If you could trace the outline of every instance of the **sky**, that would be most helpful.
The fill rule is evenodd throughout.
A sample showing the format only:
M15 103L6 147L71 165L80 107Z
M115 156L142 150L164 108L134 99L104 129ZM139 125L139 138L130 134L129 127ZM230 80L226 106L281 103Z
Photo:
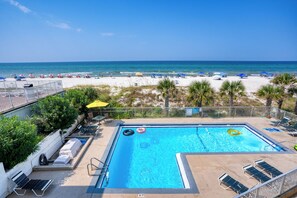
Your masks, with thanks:
M144 60L201 60L218 61L222 60L249 61L297 61L297 0L147 0L23 0L0 0L0 62L48 62L71 61L121 61Z

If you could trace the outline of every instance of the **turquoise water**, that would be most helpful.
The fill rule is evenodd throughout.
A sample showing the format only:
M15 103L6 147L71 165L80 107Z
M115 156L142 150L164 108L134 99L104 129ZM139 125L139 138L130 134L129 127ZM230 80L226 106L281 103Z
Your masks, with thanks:
M126 75L130 72L143 72L144 74L148 74L154 72L166 73L175 72L193 73L202 72L226 72L231 75L231 74L246 73L250 74L259 73L263 71L275 73L285 73L283 72L297 73L297 62L233 62L219 61L215 62L209 61L136 61L114 62L80 62L34 63L0 63L0 76L4 76L8 77L14 74L23 74L27 76L31 73L37 75L44 74L46 75L51 73L55 74L62 73L88 72L94 75L109 75L111 74L115 76Z
M105 178L102 188L184 188L183 182L181 178L176 158L176 153L197 152L278 152L278 149L273 147L257 136L247 128L243 126L232 126L232 128L238 130L242 133L238 136L231 136L226 132L231 126L227 127L209 126L190 126L185 127L147 127L144 134L135 133L133 136L125 136L122 134L123 130L128 129L136 130L136 128L121 127L120 134L113 153L109 166L109 176L108 183Z

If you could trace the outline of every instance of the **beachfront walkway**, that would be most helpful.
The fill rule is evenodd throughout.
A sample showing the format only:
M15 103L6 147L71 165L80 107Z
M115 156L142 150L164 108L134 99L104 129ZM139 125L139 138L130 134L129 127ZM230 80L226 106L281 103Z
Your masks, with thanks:
M93 141L75 170L71 171L36 171L31 174L29 178L34 178L55 179L54 183L45 194L44 197L69 197L73 198L88 197L137 197L137 194L97 194L87 193L88 187L96 183L97 178L88 176L86 167L91 157L96 157L103 160L107 153L106 148L110 147L109 143L115 131L114 129L118 122L133 123L210 123L222 123L226 122L235 123L241 123L245 122L250 124L275 140L290 148L297 143L297 139L283 132L279 133L270 133L262 129L271 126L271 120L264 118L223 118L219 119L205 118L175 118L153 119L135 119L115 121L102 127L102 136L95 137ZM297 157L296 152L293 154L247 154L207 155L188 155L187 158L189 164L194 178L200 192L199 194L176 194L172 195L166 194L159 195L148 194L144 194L145 197L210 197L214 198L218 197L232 197L236 195L233 191L223 190L218 184L218 177L225 172L231 175L236 179L240 181L248 187L251 187L257 184L256 180L247 178L243 173L242 166L253 162L258 159L263 159L284 173L297 167ZM28 191L26 197L31 197L35 195ZM18 197L14 194L10 194L9 198Z

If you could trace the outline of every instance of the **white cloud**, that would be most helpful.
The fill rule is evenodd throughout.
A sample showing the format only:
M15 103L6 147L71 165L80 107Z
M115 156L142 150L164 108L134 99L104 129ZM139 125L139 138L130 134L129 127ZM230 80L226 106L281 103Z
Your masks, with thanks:
M100 36L109 37L113 36L116 34L112 32L104 32L100 34L102 35Z
M23 12L27 14L31 12L32 12L29 8L21 4L17 1L13 0L8 0L8 2L12 5L16 7Z
M62 22L53 22L51 19L47 20L45 19L51 17L46 17L37 13L32 11L32 10L18 2L19 1L13 0L3 0L9 3L10 5L14 6L24 13L27 14L32 14L37 18L46 22L49 26L65 30L73 30L77 32L81 32L82 30L81 28L77 28L71 27L68 23ZM110 35L104 35L107 36L112 36ZM111 33L106 33L109 34Z
M56 28L67 30L72 29L72 28L69 24L62 22L55 22L47 21L48 25L49 25Z

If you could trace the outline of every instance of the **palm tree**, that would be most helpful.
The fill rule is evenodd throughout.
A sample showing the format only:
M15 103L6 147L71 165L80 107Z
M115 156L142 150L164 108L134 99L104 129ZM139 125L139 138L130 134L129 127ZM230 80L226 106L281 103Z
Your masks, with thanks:
M259 97L264 98L266 99L267 115L268 117L270 114L270 113L272 102L274 99L278 100L283 97L284 91L281 87L274 86L269 84L270 85L265 85L258 89L257 94Z
M207 103L208 103L213 100L213 96L215 92L210 83L206 80L201 80L203 81L194 81L189 87L189 94L188 99L194 103L194 105L196 105L199 107L201 107L204 101Z
M229 106L232 107L234 106L234 98L235 100L238 96L242 96L245 95L245 87L241 81L233 81L231 82L227 80L228 81L224 81L220 89L220 94L223 96L228 96L229 98Z
M270 84L266 85L265 85L259 88L257 92L257 96L262 97L260 98L265 98L266 100L266 107L271 107L272 103L272 101L276 98L277 94L277 87Z
M295 86L291 86L288 91L289 93L289 94L297 96L297 85L293 85ZM297 98L296 100L294 110L294 112L297 116Z
M288 90L290 86L297 82L297 80L295 76L291 74L287 73L286 73L275 76L271 81L271 82L281 88L282 90L284 90L279 92L284 94L278 96L280 97L277 100L278 108L281 109L284 99L289 95Z
M283 86L289 86L297 82L297 80L295 76L291 74L287 73L283 73L285 74L281 74L274 77L271 81L273 84Z
M166 79L159 81L157 88L161 93L165 100L165 108L167 109L169 106L169 101L170 95L173 95L176 90L176 87L174 81L172 81L166 78Z
M275 98L278 105L278 113L280 113L281 108L285 97L287 97L288 93L286 93L284 88L282 87L277 86L276 88L275 86Z

